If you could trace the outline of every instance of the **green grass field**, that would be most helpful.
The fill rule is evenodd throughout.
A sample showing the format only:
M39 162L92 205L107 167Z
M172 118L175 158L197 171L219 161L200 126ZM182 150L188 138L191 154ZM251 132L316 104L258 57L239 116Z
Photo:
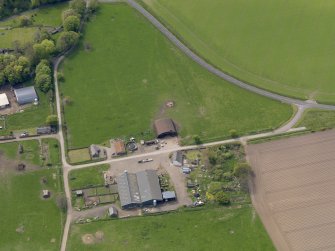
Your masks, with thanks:
M63 223L65 216L61 213L56 204L55 200L56 194L62 193L61 178L58 169L45 169L22 174L14 174L0 175L0 197L1 201L0 214L1 214L0 221L0 251L7 251L9 250L16 251L39 250L37 251L54 250L59 250L62 232ZM44 201L41 197L42 193L42 189L50 189L52 196L50 199ZM48 184L41 184L42 177L47 177ZM19 231L22 227L23 232ZM55 172L56 176L53 175Z
M39 98L39 105L35 106L33 105L21 112L6 116L6 126L5 130L0 130L0 135L6 135L10 133L10 131L14 131L27 129L45 125L45 123L47 116L54 113L54 104L50 102L48 95L41 92L36 88L37 93Z
M69 181L70 187L72 190L85 188L85 187L94 186L104 185L103 171L109 170L110 166L110 165L106 164L104 165L100 165L87 168L83 169L72 170L69 174Z
M7 157L13 160L18 160L32 164L37 166L41 165L40 152L40 146L38 141L36 140L30 140L28 141L6 143L0 144L0 152L4 153ZM23 154L18 154L18 149L20 143L23 147Z
M67 124L69 148L88 146L93 143L101 143L112 137L136 136L153 135L151 125L155 118L164 117L172 117L179 126L181 136L200 135L202 140L212 140L228 136L231 129L236 129L240 134L277 127L290 118L292 111L291 107L250 93L235 87L210 74L192 61L168 42L162 34L151 26L142 16L126 5L120 4L102 4L100 13L86 26L83 42L78 50L65 60L62 67L65 77L65 83L61 83L61 92L72 100L72 104L65 106L65 119ZM175 107L171 109L165 108L164 103L169 100L175 101Z
M0 21L0 28L9 27L18 27L18 22L20 16L24 15L32 18L32 27L16 28L10 30L0 29L0 48L11 48L13 44L13 41L18 41L22 44L32 41L34 38L34 34L39 30L38 26L44 26L48 28L57 27L62 24L61 13L68 7L68 3L60 3L51 5L37 9L25 12L19 15L12 18L9 18L4 21Z
M202 210L192 211L188 210L186 211L156 216L151 216L125 219L121 220L108 221L72 226L67 250L71 251L82 250L88 251L91 250L116 250L144 250L177 251L181 250L185 251L202 250L234 250L238 251L247 250L263 250L261 251L275 250L261 222L255 213L252 208L233 209L221 208L206 208ZM94 243L90 245L83 244L82 237L86 234L92 234ZM104 232L104 237L102 241L98 241L93 237L98 230Z
M301 0L290 1L282 0L275 1L259 0L250 1L236 0L213 0L209 1L197 0L142 0L156 15L160 17L176 32L201 55L230 74L264 88L287 95L320 100L321 101L335 103L335 73L334 69L335 45L335 36L333 20L333 14L335 10L335 2L331 0L320 1L316 0L307 1Z
M19 142L23 145L24 153L18 157L18 142L0 144L0 199L1 203L0 210L1 217L0 218L0 251L25 251L29 250L44 251L59 250L65 218L65 216L56 204L56 198L63 193L63 188L61 170L58 168L41 168L40 148L37 140ZM15 171L16 164L15 160L20 160L25 163L33 164L35 167L29 171ZM60 162L59 153L54 150L49 148L49 156L54 164ZM48 199L42 199L42 189L48 189L52 196ZM53 139L43 139L42 142L54 145L58 143Z
M301 120L297 123L296 127L301 127L303 126L311 130L317 130L333 128L335 127L335 111L326 111L320 110L313 109L305 111L305 112Z
M42 144L47 146L48 152L47 163L49 163L53 165L54 166L60 166L61 164L61 160L60 145L57 139L52 138L48 138L46 139L42 139Z

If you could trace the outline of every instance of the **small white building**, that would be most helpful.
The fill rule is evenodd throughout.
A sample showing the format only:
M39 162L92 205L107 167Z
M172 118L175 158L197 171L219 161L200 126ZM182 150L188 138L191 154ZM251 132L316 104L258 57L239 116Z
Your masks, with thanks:
M1 93L3 94L0 94L0 109L7 108L5 107L9 106L9 102L6 94L5 93Z

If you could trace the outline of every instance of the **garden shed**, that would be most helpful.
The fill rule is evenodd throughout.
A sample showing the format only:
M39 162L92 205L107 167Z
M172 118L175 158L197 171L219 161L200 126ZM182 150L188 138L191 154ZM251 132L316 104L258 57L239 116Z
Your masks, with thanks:
M173 165L179 167L183 166L184 158L182 151L177 151L173 153L171 159Z
M30 87L26 87L18 89L14 89L14 93L16 98L19 105L23 105L25 104L32 103L38 100L38 96L37 95L34 87L32 86L28 86Z
M50 134L51 132L52 131L50 126L46 126L44 127L38 127L36 131L38 135L46 134Z
M126 150L124 141L122 140L115 140L114 142L115 154L119 156L119 155L123 155L126 154Z
M167 136L175 136L177 135L177 131L174 123L172 119L168 118L162 118L164 119L159 119L154 122L154 127L156 134L157 138L163 138Z

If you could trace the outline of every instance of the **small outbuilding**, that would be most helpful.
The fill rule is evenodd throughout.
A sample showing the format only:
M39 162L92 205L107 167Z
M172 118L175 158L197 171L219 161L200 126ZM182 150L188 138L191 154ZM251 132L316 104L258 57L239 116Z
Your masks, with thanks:
M177 151L173 153L172 156L171 160L173 165L179 167L183 166L184 158L182 151Z
M76 190L76 192L75 192L77 197L79 197L83 196L84 192L83 194L83 190Z
M167 201L176 200L176 195L174 191L164 191L166 192L162 192L162 194L163 200Z
M177 131L174 123L172 119L168 118L163 118L165 119L159 119L154 122L154 129L156 133L157 138L163 138L168 136L172 136L172 137L177 135Z
M42 191L43 195L43 198L49 198L50 197L50 193L49 190L44 190Z
M36 129L38 135L49 134L53 131L52 130L50 126L46 126L44 127L38 127L37 130Z
M7 107L8 105L9 107L9 102L6 94L5 93L1 93L3 94L0 94L0 109L3 109Z
M14 89L14 93L16 98L19 105L25 105L23 104L33 103L37 101L38 101L38 97L34 87L32 86L28 86L30 87L26 87L18 89Z
M126 154L126 150L124 141L122 140L115 140L114 142L115 154L119 156L122 155Z
M118 216L118 212L116 208L112 206L113 207L109 207L108 212L109 217L117 217Z
M90 145L90 149L89 147L91 157L94 158L96 158L100 156L101 149L96 145Z

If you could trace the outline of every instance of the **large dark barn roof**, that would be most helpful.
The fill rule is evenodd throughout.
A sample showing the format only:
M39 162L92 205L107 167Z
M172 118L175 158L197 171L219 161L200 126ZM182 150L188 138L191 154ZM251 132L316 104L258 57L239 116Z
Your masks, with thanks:
M172 119L166 118L162 119L160 119L155 121L154 123L154 127L156 134L158 138L162 138L166 136L175 136L177 135L177 131L174 123Z

